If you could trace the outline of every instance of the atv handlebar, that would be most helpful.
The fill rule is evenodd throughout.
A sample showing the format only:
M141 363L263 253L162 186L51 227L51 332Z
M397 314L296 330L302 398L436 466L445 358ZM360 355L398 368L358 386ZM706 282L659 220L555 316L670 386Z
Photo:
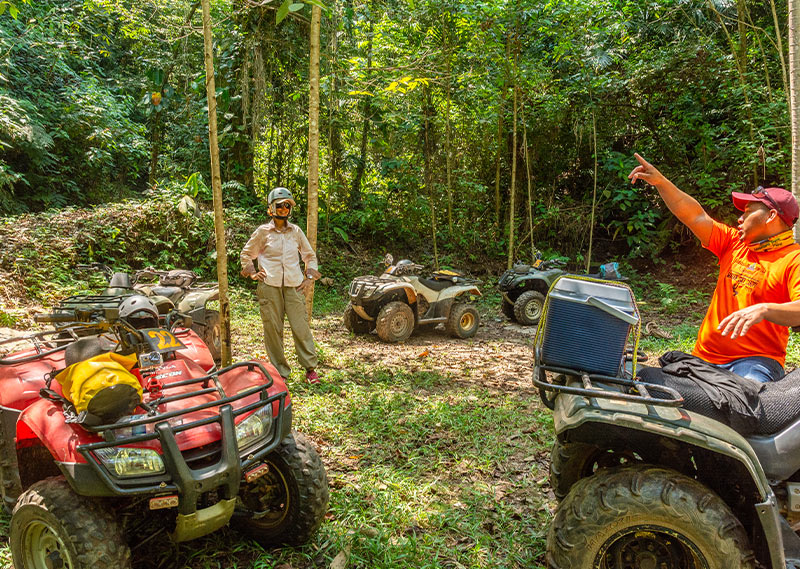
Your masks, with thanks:
M33 318L35 322L44 323L58 323L81 322L83 319L78 318L76 313L58 313L36 314Z

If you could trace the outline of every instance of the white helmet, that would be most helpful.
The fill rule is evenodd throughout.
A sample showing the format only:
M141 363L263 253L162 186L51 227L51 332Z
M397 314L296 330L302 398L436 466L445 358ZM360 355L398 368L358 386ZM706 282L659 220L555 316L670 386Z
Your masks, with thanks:
M276 187L268 194L269 211L272 216L281 219L287 219L289 214L282 216L277 215L277 211L274 207L276 203L288 202L293 207L297 205L290 190L284 187Z

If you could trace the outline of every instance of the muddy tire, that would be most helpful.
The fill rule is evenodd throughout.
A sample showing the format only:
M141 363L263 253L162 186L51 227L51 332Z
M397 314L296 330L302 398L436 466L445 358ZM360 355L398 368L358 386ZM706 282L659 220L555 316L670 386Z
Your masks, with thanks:
M453 303L445 325L447 333L451 336L464 339L472 337L477 333L480 322L480 317L474 306L468 304L458 303Z
M234 528L266 547L281 545L300 545L306 543L322 523L327 509L329 494L326 472L318 455L307 439L301 433L293 432L263 461L270 467L268 472L250 483L242 482L238 498L237 509L231 522Z
M372 324L371 322L360 317L355 311L351 303L349 303L345 309L343 317L343 323L348 331L354 334L368 334L371 330Z
M219 312L215 310L207 310L205 318L205 324L202 335L203 340L207 346L215 362L221 361L221 321Z
M603 449L594 445L577 442L563 443L556 439L551 450L550 472L549 481L557 500L561 501L566 497L573 485L582 479L591 476L600 469L631 465L642 461L641 457L629 451L616 451L612 449Z
M62 476L38 481L21 495L12 514L10 532L10 544L14 565L18 569L49 569L53 567L70 567L74 569L125 569L131 566L130 553L112 511L98 500L81 497L73 492Z
M514 313L514 304L510 302L503 299L501 303L501 310L502 314L506 316L510 321L514 322L516 321L516 317Z
M393 301L385 305L380 311L376 320L376 330L379 338L385 342L392 343L400 342L405 340L412 334L415 324L414 314L411 308L403 302L397 301Z
M603 470L576 483L558 509L547 535L547 561L553 569L596 567L619 569L630 567L657 567L667 569L725 569L733 567L751 569L756 565L744 528L722 499L702 484L673 470L644 466L632 466L623 468Z
M517 322L523 325L536 325L541 317L544 308L545 296L541 293L537 291L526 291L518 297L514 304L514 312Z

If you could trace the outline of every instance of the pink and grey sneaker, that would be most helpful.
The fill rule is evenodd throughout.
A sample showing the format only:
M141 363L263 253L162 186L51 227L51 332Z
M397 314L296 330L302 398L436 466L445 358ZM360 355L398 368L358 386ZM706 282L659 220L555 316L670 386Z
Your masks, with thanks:
M320 383L320 377L314 369L310 369L306 371L306 380L311 384L316 384Z

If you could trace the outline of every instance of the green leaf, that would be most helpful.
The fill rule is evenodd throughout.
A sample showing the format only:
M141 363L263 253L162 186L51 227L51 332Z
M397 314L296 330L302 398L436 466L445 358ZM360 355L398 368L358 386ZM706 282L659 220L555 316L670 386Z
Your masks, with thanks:
M349 238L346 232L340 228L338 227L333 227L333 231L339 236L346 242L349 242Z
M12 18L16 20L19 13L19 11L17 7L13 4L9 4L9 12L12 17Z
M283 19L285 19L289 12L289 7L293 0L285 0L281 5L277 11L276 18L276 24L280 24Z
M150 68L146 74L148 78L156 87L160 87L163 83L165 78L165 74L163 70L158 68Z
M0 14L1 16L4 12L5 14L6 9L8 6L9 5L4 2L0 2Z
M324 11L328 11L327 7L324 3L319 0L305 0L306 2L307 3L316 6L320 8Z
M305 5L306 4L300 3L294 3L288 6L288 8L290 12L296 12L302 9Z

